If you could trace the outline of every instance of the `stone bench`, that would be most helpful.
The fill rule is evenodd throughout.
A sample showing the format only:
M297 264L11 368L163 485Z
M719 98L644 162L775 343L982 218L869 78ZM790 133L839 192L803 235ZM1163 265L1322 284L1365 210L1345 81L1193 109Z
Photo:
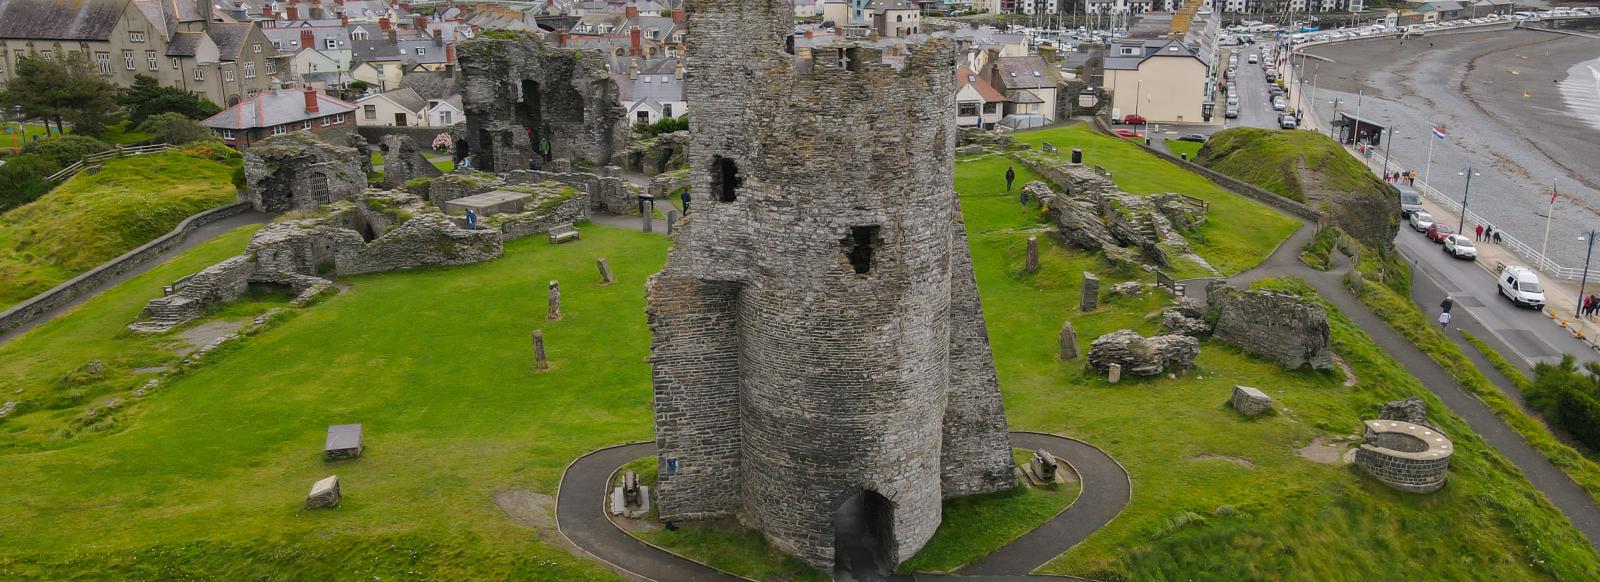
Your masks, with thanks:
M174 281L168 285L162 286L163 296L170 296L180 291L189 285L194 276L192 273Z
M559 244L580 239L580 232L570 223L553 227L549 231L549 239L551 244Z

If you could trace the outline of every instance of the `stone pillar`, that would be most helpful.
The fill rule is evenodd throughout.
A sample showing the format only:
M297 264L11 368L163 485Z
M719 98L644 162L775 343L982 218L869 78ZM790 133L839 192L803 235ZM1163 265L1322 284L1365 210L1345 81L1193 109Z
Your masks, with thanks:
M1025 272L1030 273L1036 272L1039 268L1039 254L1037 236L1030 236L1027 241L1027 252L1025 268Z
M1070 320L1064 322L1058 338L1060 359L1066 361L1076 359L1079 355L1076 343L1076 332Z
M597 265L602 278L601 285L608 285L614 282L614 276L606 258L602 257L597 259Z
M675 224L679 218L679 213L675 210L669 210L667 213L667 234L670 235L675 232Z
M653 201L643 197L641 198L642 232L647 233L653 232Z
M1084 272L1080 301L1080 310L1084 312L1091 311L1097 307L1100 282L1097 276L1089 272Z
M532 342L533 350L536 360L536 365L538 370L546 370L548 368L543 331L532 331Z
M1108 379L1109 383L1114 384L1118 383L1120 380L1122 369L1121 363L1110 363L1108 371Z
M551 280L549 284L547 320L558 320L562 318L561 309L561 297L558 281Z

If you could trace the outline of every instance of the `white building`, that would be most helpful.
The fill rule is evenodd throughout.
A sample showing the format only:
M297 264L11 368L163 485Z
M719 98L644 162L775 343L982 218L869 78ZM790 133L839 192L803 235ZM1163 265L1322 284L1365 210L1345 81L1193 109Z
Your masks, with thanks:
M428 125L429 103L418 95L415 90L408 87L403 89L370 95L356 101L356 119L358 127L422 127Z

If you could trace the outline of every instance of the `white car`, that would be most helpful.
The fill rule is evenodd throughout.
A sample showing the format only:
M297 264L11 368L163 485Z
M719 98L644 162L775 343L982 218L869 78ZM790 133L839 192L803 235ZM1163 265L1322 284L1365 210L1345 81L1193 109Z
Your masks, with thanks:
M1411 226L1416 231L1421 232L1425 231L1434 224L1434 218L1427 212L1418 210L1412 213L1408 219Z
M1281 96L1273 98L1272 107L1275 111L1283 111L1286 107L1286 103L1284 99Z
M1512 266L1506 268L1500 273L1497 286L1499 294L1508 298L1514 305L1531 307L1537 309L1542 309L1545 302L1544 293L1537 274L1524 267Z
M1477 250L1472 240L1462 235L1457 234L1448 236L1443 244L1444 251L1459 259L1476 259L1477 255Z
M1255 64L1259 62L1259 56L1256 54L1252 54L1248 56L1247 61L1250 64Z

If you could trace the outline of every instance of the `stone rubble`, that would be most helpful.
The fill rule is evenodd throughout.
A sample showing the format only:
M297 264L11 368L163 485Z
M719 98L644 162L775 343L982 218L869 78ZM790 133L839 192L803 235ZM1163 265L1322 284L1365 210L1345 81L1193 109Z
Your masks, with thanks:
M1326 313L1320 305L1291 295L1265 291L1247 291L1235 289L1219 283L1208 286L1208 309L1218 315L1212 334L1213 338L1239 347L1247 352L1272 360L1289 369L1295 369L1308 365L1317 370L1331 369L1333 365L1329 324Z
M1121 365L1126 373L1142 376L1156 376L1168 371L1179 371L1191 368L1199 352L1199 341L1193 337L1177 335L1168 335L1145 338L1130 330L1120 330L1101 336L1092 342L1088 355L1088 362L1098 373L1106 373L1113 363Z

